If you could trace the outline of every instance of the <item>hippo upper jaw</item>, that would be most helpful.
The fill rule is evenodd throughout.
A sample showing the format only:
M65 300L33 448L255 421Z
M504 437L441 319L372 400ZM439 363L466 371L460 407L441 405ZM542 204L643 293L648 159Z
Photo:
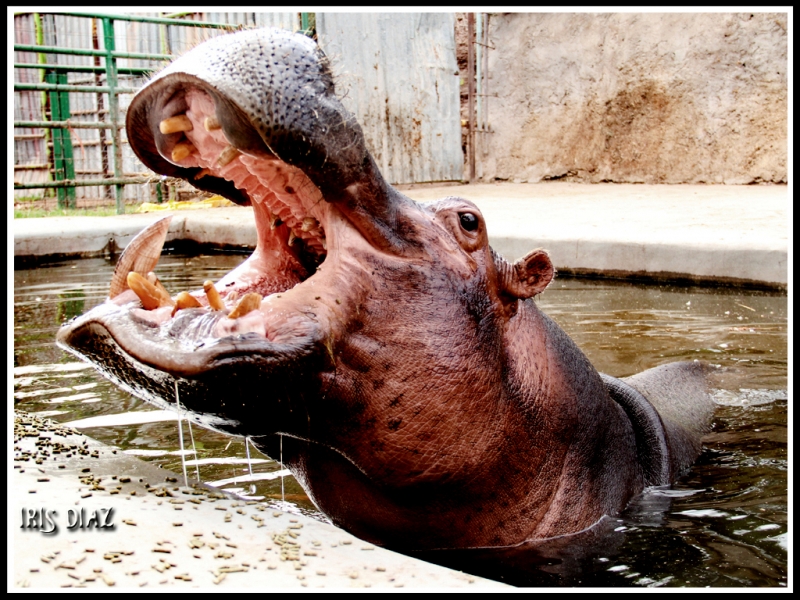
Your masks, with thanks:
M306 243L311 237L298 220L317 216L312 208L326 202L336 204L354 226L377 246L396 249L405 245L396 228L397 208L410 202L385 182L366 147L361 127L336 96L328 60L312 39L279 30L257 29L214 38L177 59L153 78L133 99L127 113L126 129L131 147L143 163L158 173L183 178L199 189L222 195L240 204L267 205Z

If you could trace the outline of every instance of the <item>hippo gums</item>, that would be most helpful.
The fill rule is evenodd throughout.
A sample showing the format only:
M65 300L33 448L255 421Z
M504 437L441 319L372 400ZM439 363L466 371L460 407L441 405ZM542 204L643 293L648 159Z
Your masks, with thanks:
M337 525L370 542L405 550L509 546L578 532L619 511L647 486L668 485L696 459L712 411L704 367L698 363L671 363L622 380L598 374L576 345L532 300L555 276L548 253L536 249L512 265L490 248L482 212L469 201L454 197L419 205L386 183L366 148L361 128L337 99L327 58L311 39L279 30L259 29L216 37L187 53L153 78L132 100L127 116L127 135L134 151L154 172L183 178L198 188L253 207L259 241L253 255L219 281L172 297L152 274L168 230L168 219L157 222L134 239L118 262L107 301L64 326L57 336L60 346L90 362L119 386L159 406L188 411L190 418L217 430L249 438L271 456L281 456L314 503Z

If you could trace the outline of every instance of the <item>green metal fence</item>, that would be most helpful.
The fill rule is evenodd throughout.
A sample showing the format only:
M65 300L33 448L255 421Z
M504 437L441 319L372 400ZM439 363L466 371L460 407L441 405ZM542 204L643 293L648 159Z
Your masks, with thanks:
M123 188L127 184L152 182L156 177L126 177L123 172L121 131L125 124L120 115L119 94L133 94L137 89L120 85L119 75L145 75L173 57L168 48L166 53L137 53L116 51L114 21L122 21L157 24L165 28L170 26L230 30L237 27L229 24L166 18L111 14L62 12L49 14L98 20L102 25L102 48L92 50L57 46L45 46L42 39L41 14L33 13L36 29L36 44L14 44L15 52L36 52L38 59L36 63L15 62L14 69L37 69L42 72L41 83L15 83L14 91L40 91L47 95L45 99L50 108L49 121L13 121L14 128L42 128L49 132L52 146L52 182L15 183L14 190L56 188L59 208L75 207L75 188L85 186L114 186L117 214L125 211ZM109 130L111 135L113 177L107 171L102 179L80 179L76 177L71 129L88 129ZM109 120L90 122L71 119L70 94L76 92L107 94ZM92 66L57 64L47 64L47 54L91 56L103 60L103 65ZM105 78L106 85L70 85L67 78L69 72L95 73ZM138 59L156 62L154 67L120 67L117 63L118 59ZM157 186L159 198L162 193L159 180Z

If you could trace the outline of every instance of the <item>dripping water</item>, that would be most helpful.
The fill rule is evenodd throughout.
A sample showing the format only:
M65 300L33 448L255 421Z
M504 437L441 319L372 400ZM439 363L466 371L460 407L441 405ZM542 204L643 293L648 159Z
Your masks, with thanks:
M283 436L280 433L280 447L279 454L280 454L279 458L281 474L281 499L282 503L285 503L284 480L284 475L285 467L283 462L282 453L282 440Z
M195 463L196 477L199 483L201 480L199 472L198 457L194 438L190 419L187 419L187 423L188 425L193 452L195 459Z
M184 478L184 485L188 488L188 478L186 466L186 454L184 442L182 423L182 418L180 412L181 407L179 398L178 383L176 379L174 382L176 406L178 413L178 430L182 469ZM197 454L191 424L187 418L192 445L192 451L196 460ZM198 481L200 481L199 468L195 460L196 473Z
M245 444L246 454L249 476L251 482L250 489L249 493L252 495L256 493L256 487L253 482L253 475L251 457L249 448L252 443L249 436L245 436Z

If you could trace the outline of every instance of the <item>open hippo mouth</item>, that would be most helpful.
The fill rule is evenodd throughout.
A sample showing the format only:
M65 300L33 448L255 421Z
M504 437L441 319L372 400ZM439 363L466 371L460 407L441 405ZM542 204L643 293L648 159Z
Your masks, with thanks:
M127 117L128 141L143 163L158 173L184 178L196 187L254 207L258 239L257 249L244 263L216 283L206 282L203 288L170 296L152 273L168 230L168 217L139 234L122 255L111 284L109 301L61 329L57 340L62 347L94 363L116 383L161 406L178 391L192 400L191 409L206 415L207 423L238 434L247 415L233 408L232 398L249 396L266 385L276 399L295 394L331 360L341 316L356 300L342 288L341 250L388 248L400 243L395 233L397 205L414 205L385 183L366 149L360 127L335 96L327 60L312 39L277 30L254 30L215 38L181 57L159 74L132 100Z

